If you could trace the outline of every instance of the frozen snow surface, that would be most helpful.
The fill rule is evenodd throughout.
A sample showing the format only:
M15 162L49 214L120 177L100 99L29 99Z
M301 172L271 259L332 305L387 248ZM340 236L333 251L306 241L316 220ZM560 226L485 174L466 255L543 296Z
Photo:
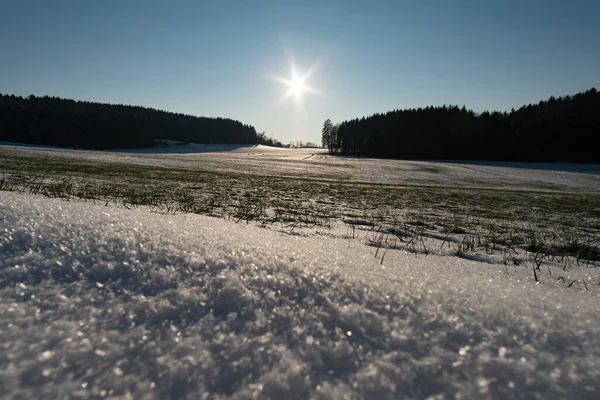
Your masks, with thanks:
M590 283L589 291L547 282L533 283L530 271L503 273L501 264L436 255L422 256L391 250L382 262L360 241L323 236L297 236L198 215L161 215L142 208L130 210L0 191L0 397L5 398L123 398L350 399L445 398L600 399L600 349L599 290ZM592 276L598 287L596 270L582 273Z

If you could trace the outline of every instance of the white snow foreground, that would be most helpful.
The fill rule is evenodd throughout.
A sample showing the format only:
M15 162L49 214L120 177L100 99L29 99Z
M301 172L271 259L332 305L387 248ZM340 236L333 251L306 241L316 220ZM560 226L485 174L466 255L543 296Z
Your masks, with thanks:
M338 398L555 398L597 399L600 395L600 323L598 319L599 291L588 292L536 284L501 273L499 266L443 256L388 255L382 266L369 247L337 238L289 236L264 229L198 215L158 215L143 209L130 210L0 192L0 396L7 398L82 398L111 396L135 398L271 398L275 399Z

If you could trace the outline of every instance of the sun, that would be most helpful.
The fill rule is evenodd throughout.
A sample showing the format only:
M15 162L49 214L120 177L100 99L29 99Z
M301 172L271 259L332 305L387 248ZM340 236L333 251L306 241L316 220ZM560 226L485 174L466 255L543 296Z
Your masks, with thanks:
M294 95L295 93L296 98L301 98L302 93L306 88L304 84L304 80L300 77L295 76L295 74L293 74L292 78L288 83L289 89Z
M303 94L310 93L310 94L321 95L321 92L315 88L308 85L308 80L313 76L317 69L316 65L313 65L306 70L299 74L294 62L288 59L290 70L288 79L281 76L271 74L272 80L286 86L287 90L280 99L280 103L291 97L295 97L297 106L302 104Z

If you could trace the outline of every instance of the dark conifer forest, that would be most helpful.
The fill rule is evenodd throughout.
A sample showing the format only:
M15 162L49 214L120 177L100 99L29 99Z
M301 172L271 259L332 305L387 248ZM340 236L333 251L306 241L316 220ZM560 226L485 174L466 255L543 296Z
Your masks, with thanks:
M323 126L323 144L333 153L389 158L523 161L540 162L560 161L600 163L600 94L593 88L585 92L558 98L552 97L537 104L530 104L509 112L483 112L478 114L464 107L450 106L397 110L343 122L336 126L328 119Z
M214 143L249 144L257 143L256 128L231 119L198 117L168 112L139 106L115 105L65 99L47 96L41 97L30 96L26 98L0 94L0 141L96 149L108 149L152 147L157 139L210 144Z

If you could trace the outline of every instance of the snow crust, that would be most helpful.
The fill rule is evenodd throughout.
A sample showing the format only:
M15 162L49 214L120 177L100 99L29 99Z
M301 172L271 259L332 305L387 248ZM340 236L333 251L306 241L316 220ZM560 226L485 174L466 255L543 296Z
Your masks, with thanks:
M0 395L4 398L228 398L315 399L476 398L562 398L597 399L600 395L600 327L598 290L583 291L558 285L534 284L525 274L505 275L498 264L437 255L422 256L391 250L382 262L373 256L373 248L356 241L320 236L295 236L199 215L160 215L144 209L126 209L0 192Z

